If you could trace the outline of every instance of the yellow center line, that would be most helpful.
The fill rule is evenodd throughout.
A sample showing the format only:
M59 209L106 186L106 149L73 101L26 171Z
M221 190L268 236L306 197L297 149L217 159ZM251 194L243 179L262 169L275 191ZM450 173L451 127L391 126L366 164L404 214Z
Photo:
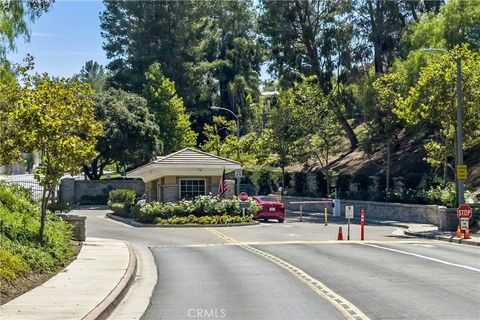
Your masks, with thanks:
M369 320L369 318L359 309L349 301L335 292L317 279L314 278L302 270L280 258L261 250L255 248L247 244L239 242L232 238L212 228L206 228L206 230L219 237L227 241L227 244L235 244L246 250L265 258L280 267L286 270L309 287L316 293L328 301L347 319L356 319Z

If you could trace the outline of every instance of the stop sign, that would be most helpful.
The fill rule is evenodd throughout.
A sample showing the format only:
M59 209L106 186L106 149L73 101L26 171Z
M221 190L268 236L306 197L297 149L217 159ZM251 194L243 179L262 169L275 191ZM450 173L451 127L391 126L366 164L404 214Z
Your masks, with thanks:
M472 209L469 205L465 204L461 204L457 209L457 217L460 219L464 218L469 219L473 218L472 217Z
M248 198L248 194L245 192L241 192L239 195L240 202L241 201L246 201Z

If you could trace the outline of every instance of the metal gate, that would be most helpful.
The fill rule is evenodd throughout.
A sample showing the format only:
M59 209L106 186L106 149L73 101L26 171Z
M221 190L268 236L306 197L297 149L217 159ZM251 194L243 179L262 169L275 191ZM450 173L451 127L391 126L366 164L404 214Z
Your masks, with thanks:
M12 176L4 176L0 178L3 181L10 184L16 184L29 190L30 190L33 200L38 201L42 200L42 195L43 189L38 182L38 181L34 179L33 175L14 175ZM57 184L54 194L51 198L50 202L56 202L58 195L59 186Z

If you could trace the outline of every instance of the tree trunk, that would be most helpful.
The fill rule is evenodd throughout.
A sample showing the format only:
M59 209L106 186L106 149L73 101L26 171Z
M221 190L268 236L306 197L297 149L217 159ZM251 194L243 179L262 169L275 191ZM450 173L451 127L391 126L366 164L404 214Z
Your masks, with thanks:
M389 198L390 189L390 185L391 157L391 140L390 136L387 140L387 154L386 173L386 191L385 198L388 202Z
M281 197L282 199L285 192L285 167L283 166L281 167L282 173L282 186Z
M44 242L44 236L45 224L47 207L50 195L50 193L46 185L45 187L44 185L42 194L41 211L41 221L39 233L40 242L43 244Z

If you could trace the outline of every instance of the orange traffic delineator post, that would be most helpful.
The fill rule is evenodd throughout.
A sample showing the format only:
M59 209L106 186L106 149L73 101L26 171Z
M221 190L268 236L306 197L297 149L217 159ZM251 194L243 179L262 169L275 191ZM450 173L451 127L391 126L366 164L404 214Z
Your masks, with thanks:
M470 235L469 228L468 224L467 224L464 236L464 239L470 239Z
M340 226L339 228L337 240L343 240L343 238L342 227Z
M462 236L462 232L460 226L457 227L456 236L457 238L461 238Z

